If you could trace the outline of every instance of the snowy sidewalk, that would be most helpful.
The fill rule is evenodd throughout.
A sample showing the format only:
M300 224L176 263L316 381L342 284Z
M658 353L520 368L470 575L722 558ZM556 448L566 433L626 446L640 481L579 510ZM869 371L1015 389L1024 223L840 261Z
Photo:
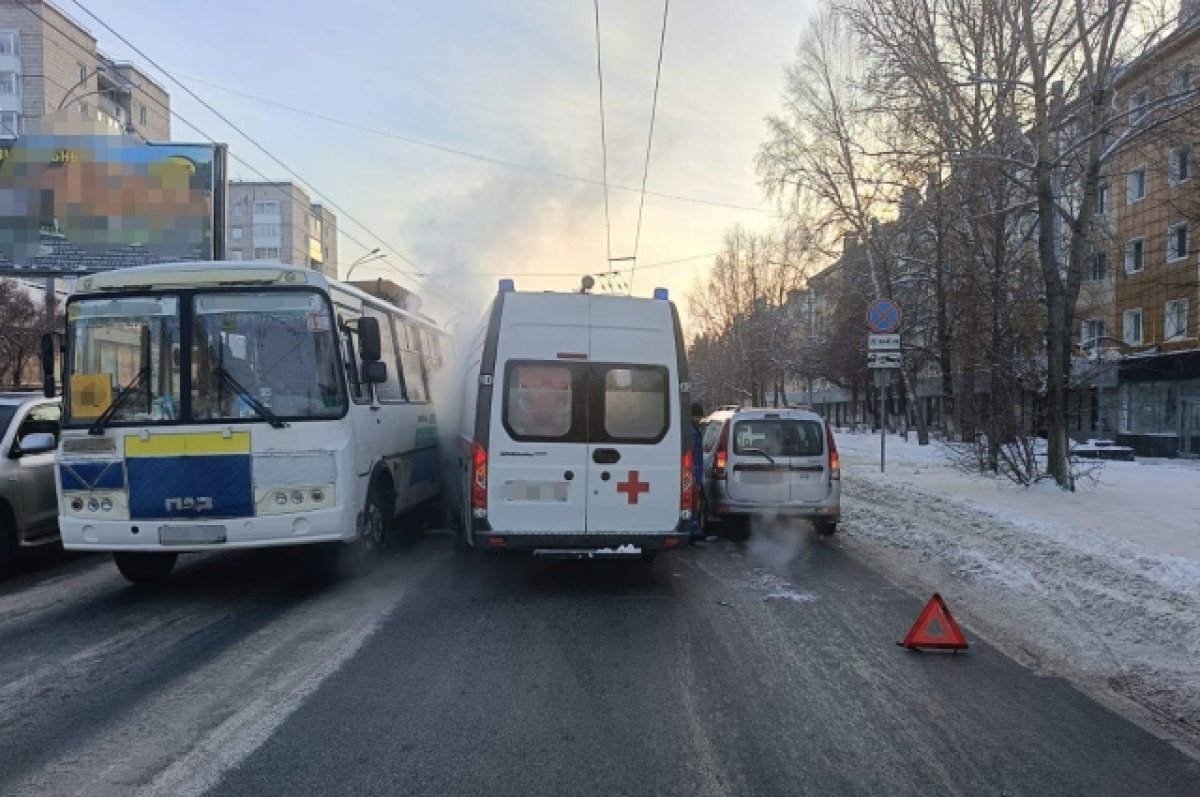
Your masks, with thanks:
M961 618L1012 655L1034 667L1073 678L1091 687L1130 698L1151 712L1163 727L1193 745L1200 745L1200 469L1195 462L1103 462L1096 485L1084 484L1075 494L1065 494L1048 483L1029 489L956 470L938 442L924 448L890 435L887 442L887 473L879 473L879 435L842 433L837 436L844 472L843 543L918 592L940 591Z

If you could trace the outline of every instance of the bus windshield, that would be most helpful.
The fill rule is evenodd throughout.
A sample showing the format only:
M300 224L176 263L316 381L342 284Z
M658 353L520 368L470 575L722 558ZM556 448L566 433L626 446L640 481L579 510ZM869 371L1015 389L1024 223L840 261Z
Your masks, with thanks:
M112 415L110 421L116 423L161 423L178 420L180 400L178 364L179 342L179 299L170 295L85 299L72 302L68 310L68 330L71 355L67 423L92 423L105 413L124 389L137 385Z
M267 408L270 415L297 420L341 417L347 406L329 304L320 294L308 291L202 292L183 297L168 295L80 299L70 302L68 313L70 367L67 423L92 424L116 403L107 421L112 424L148 424L234 420L265 420L252 404ZM181 308L190 307L190 328L181 328ZM183 351L190 356L190 366L184 374Z
M258 414L239 393L248 393L278 416L292 418L340 417L347 403L340 376L331 316L326 304L317 293L207 293L194 296L192 342L192 410L197 420L251 418ZM222 369L233 380L219 378Z

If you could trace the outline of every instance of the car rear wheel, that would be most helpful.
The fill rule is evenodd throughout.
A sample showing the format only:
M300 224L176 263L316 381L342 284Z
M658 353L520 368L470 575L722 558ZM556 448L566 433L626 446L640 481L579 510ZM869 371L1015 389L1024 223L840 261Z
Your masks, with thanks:
M833 534L837 531L838 525L837 521L827 520L814 521L814 526L818 534L825 536L829 536Z
M130 581L137 584L161 582L169 576L175 565L178 554L174 553L132 552L114 552L114 561L121 574Z
M4 517L0 516L0 574L3 574L11 564L15 556L17 545L16 535L15 530Z

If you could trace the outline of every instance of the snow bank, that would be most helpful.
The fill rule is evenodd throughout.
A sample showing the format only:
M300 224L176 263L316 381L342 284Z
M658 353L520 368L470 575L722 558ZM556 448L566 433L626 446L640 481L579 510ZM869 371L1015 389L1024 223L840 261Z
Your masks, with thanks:
M1200 744L1200 489L1200 463L1176 461L1105 462L1076 493L1068 494L1047 483L1026 490L1005 481L961 473L947 462L945 451L935 443L924 448L890 435L887 442L887 474L879 473L878 435L842 434L838 436L844 473L843 522L845 546L892 572L919 592L940 591L968 624L1026 664L1132 698L1171 728Z

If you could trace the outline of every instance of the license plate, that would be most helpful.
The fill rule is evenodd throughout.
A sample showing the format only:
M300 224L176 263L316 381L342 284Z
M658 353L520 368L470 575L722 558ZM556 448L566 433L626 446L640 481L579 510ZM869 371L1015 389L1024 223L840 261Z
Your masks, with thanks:
M159 532L159 544L168 545L217 544L226 542L226 527L218 525L173 525L160 527Z
M515 481L509 483L509 493L511 500L524 501L565 503L568 498L568 486L566 482L541 482Z

